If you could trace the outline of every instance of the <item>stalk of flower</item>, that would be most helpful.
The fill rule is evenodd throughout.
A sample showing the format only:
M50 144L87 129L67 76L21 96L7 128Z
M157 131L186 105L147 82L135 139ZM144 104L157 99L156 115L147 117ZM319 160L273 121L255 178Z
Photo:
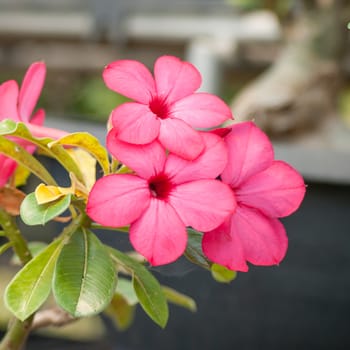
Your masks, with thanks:
M212 261L237 271L248 271L247 262L257 265L274 265L280 263L284 257L288 246L288 240L283 224L277 219L289 215L298 209L304 197L305 191L305 184L300 174L288 164L282 161L274 160L274 154L272 145L267 136L252 122L237 123L228 129L216 130L214 133L223 135L228 151L228 163L221 175L222 181L230 186L237 200L237 209L221 226L204 234L202 243L203 251L207 256Z

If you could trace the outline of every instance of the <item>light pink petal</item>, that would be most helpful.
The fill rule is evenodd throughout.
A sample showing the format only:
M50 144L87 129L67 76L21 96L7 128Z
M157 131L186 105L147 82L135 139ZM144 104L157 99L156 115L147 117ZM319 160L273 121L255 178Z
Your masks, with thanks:
M44 124L45 120L45 111L42 109L38 109L31 118L30 121L31 124L38 125L40 126Z
M275 265L281 262L285 255L288 245L288 239L284 228L282 224L279 220L266 217L260 212L251 208L242 206L238 206L236 211L231 218L230 224L227 223L212 231L205 233L203 238L202 245L204 254L212 261L237 271L247 271L248 267L246 261L256 265L266 266Z
M195 160L189 161L172 154L169 155L165 166L165 171L173 183L179 184L184 182L205 179L215 179L224 169L227 163L227 151L226 146L222 139L214 134L202 132L201 134L204 142L205 148L199 156Z
M4 186L8 181L14 172L17 166L16 162L10 158L8 158L2 154L0 154L0 188Z
M89 195L86 210L91 219L105 226L119 227L127 225L136 220L144 211L148 207L150 200L150 192L146 181L134 175L118 175L114 174L100 178L94 185Z
M201 76L197 69L190 63L182 61L179 58L171 56L162 56L155 61L154 73L156 84L157 94L169 103L171 103L191 94L199 88L201 84Z
M112 111L112 123L118 132L118 138L122 141L134 144L146 144L151 142L159 136L160 122L155 114L150 110L148 106L138 103L124 103Z
M272 145L265 133L264 133L252 122L242 122L232 126L232 131L224 138L228 148L228 163L226 168L221 175L223 182L231 184L234 188L238 186L249 177L265 169L272 164L274 156Z
M147 179L163 171L166 155L164 148L156 141L146 145L135 145L128 143L119 140L117 132L113 127L107 135L107 147L110 153L121 162L136 172L140 176Z
M19 96L18 110L20 117L22 121L28 121L31 115L38 100L43 87L46 75L46 67L44 62L34 62L28 69L25 75L20 89Z
M156 93L154 80L149 70L140 62L132 60L118 60L107 65L103 72L103 79L108 88L129 98L145 104L149 102Z
M161 265L173 262L182 255L186 247L187 239L187 235L184 223L180 219L174 209L165 201L152 198L149 207L138 220L133 223L130 228L130 240L136 251L143 255L153 265Z
M260 209L266 215L272 217L283 217L291 214L299 207L304 197L305 191L305 185L302 177L296 170L286 163L282 161L274 161L270 167L259 173L251 177L245 182L235 192L238 201L246 205Z
M169 112L172 117L180 119L184 121L195 128L209 128L217 126L231 118L232 120L232 113L229 107L217 96L207 93L195 93L197 94L192 94L172 104Z
M19 93L18 89L18 85L16 81L12 80L7 81L0 85L0 121L6 119L11 119L16 121L20 121L18 114L17 107L18 93Z
M204 148L204 143L201 134L182 121L177 119L168 118L161 121L159 140L164 147L171 152L185 159L192 160L198 157Z
M186 226L191 226L195 229L201 231L206 231L211 230L218 226L235 210L236 202L233 193L229 187L223 183L217 180L199 180L197 181L189 182L176 186L171 192L169 196L169 202L175 209Z
M26 125L32 134L32 135L38 138L47 138L58 139L67 135L68 134L66 131L54 128L51 128L40 125L32 124L34 123L30 123Z

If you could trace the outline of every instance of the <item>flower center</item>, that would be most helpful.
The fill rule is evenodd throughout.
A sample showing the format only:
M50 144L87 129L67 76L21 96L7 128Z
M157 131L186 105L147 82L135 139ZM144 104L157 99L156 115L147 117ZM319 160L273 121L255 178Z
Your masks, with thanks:
M173 185L166 174L159 174L149 179L149 188L153 197L160 199L166 199L171 191L173 187Z
M168 106L165 101L165 100L159 97L154 97L150 103L149 106L152 112L157 115L160 119L164 119L168 118Z

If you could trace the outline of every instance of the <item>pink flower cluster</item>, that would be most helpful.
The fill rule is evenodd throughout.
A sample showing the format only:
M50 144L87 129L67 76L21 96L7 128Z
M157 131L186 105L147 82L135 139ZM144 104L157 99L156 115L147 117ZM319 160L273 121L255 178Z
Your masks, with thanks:
M301 204L305 191L304 181L297 171L284 162L275 160L271 144L266 135L251 122L234 124L229 128L203 132L197 129L212 129L232 118L231 111L223 101L214 95L196 92L201 84L201 75L194 66L171 56L161 56L155 63L153 76L145 66L137 61L127 60L116 61L106 67L103 74L104 81L109 88L135 101L121 104L111 114L112 127L107 136L107 146L111 154L130 169L133 173L108 175L98 180L92 189L87 204L87 213L94 220L102 225L116 227L130 225L130 240L136 251L145 256L152 265L166 264L174 261L183 254L187 243L186 227L191 227L203 233L202 249L205 254L211 261L239 271L248 271L248 262L258 265L277 265L284 257L288 244L285 229L278 219L294 212Z

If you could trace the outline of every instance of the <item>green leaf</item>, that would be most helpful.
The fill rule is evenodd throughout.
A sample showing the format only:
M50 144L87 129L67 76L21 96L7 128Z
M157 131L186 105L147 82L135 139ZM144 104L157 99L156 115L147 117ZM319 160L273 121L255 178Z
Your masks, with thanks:
M9 310L18 318L22 321L29 317L32 314L45 302L50 293L55 264L62 247L62 240L57 240L53 242L44 250L23 267L15 276L6 289L5 294L5 302Z
M130 257L115 249L110 248L112 259L118 264L119 264L132 275L133 281L133 286L141 306L151 319L162 328L166 326L169 314L168 305L163 291L158 281L145 267Z
M237 274L236 271L230 270L223 266L218 264L213 263L211 267L211 272L214 279L218 282L225 283L229 283L236 278Z
M211 264L211 263L204 255L202 251L202 239L203 235L202 233L192 229L188 228L187 230L188 236L188 241L186 249L184 254L187 259L193 263L202 267L203 268L210 270Z
M171 288L162 285L162 289L168 301L174 304L185 308L193 312L197 310L196 302L190 297Z
M122 294L116 293L107 309L106 308L105 313L111 318L115 325L119 330L123 331L129 328L134 318L136 306L134 305L130 305L127 300Z
M20 210L20 215L24 223L28 225L42 225L63 213L69 206L71 202L71 194L66 195L53 202L42 204L38 204L34 193L31 193L26 196L21 205Z
M105 247L93 233L86 229L82 228L77 230L72 236L69 241L63 248L56 265L53 287L54 296L58 305L75 317L89 316L103 311L111 301L115 291L116 279L116 271L113 263L108 254Z
M83 177L79 168L75 162L69 154L62 145L55 144L50 147L48 145L54 141L50 138L37 138L32 135L24 123L18 122L8 119L6 119L0 123L0 135L8 135L15 136L28 141L37 146L42 150L44 154L56 159L68 172L73 172L76 176L79 181L83 182ZM50 183L44 180L48 184L54 185L57 183Z
M100 143L98 139L89 133L85 132L78 132L67 135L51 144L50 147L54 144L68 145L80 147L90 153L98 162L101 166L105 175L109 173L109 160L107 151Z
M56 182L50 174L40 162L23 148L16 143L0 135L0 152L9 157L13 159L19 164L26 168L34 174L40 179L46 183L52 185L56 185Z

